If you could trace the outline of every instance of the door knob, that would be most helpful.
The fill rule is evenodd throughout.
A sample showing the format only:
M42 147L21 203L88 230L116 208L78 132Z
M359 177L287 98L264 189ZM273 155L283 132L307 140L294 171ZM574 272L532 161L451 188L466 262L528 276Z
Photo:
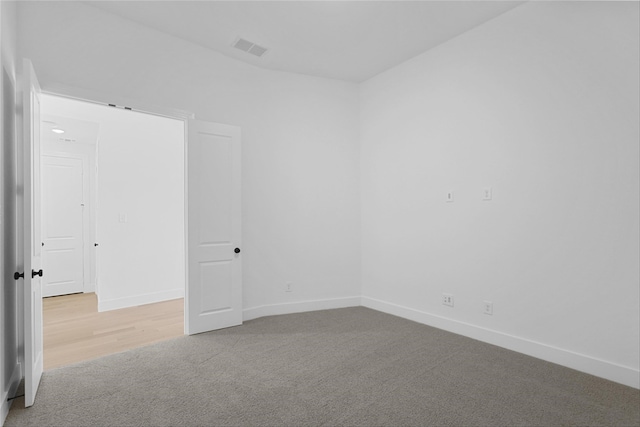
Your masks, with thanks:
M234 251L237 255L239 253L241 252L240 248L235 248Z
M24 278L24 272L20 273L19 272L15 272L14 275L14 280L18 280L20 278Z
M38 271L32 270L32 278L36 277L34 276L38 276L42 277L43 275L43 270L41 269Z

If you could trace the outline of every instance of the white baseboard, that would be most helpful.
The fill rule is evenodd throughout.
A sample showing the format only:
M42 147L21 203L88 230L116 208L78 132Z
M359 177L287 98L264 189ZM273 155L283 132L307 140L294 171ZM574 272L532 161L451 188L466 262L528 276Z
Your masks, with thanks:
M0 408L0 426L3 426L10 409L13 400L9 401L8 399L15 396L21 380L22 379L21 366L18 362L14 368L11 377L7 383L10 384L9 389L3 392L1 396L2 401Z
M151 293L116 299L107 300L103 300L98 296L98 312L101 312L130 307L165 301L180 298L184 298L184 289L173 289L173 290Z
M620 365L538 342L492 330L406 307L363 296L362 306L390 314L488 343L547 361L635 388L640 388L640 370Z
M353 297L349 297L317 300L294 302L259 306L250 308L243 309L243 320L245 321L267 316L296 313L321 310L359 306L361 305L361 299L358 295Z

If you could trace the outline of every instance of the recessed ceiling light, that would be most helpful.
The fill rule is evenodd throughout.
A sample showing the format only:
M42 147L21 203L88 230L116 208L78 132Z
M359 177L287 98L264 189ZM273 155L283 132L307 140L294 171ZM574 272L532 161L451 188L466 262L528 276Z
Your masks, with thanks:
M61 129L54 128L53 130L52 128L52 132L56 133L57 134L63 134L65 131Z

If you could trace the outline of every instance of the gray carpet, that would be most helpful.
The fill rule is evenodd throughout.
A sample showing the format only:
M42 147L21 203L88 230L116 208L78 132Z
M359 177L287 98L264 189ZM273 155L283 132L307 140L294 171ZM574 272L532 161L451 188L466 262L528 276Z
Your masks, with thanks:
M35 405L25 411L23 398L16 400L6 421L6 426L177 426L190 425L213 426L336 426L340 425L383 426L499 425L506 426L596 425L607 426L640 425L640 394L638 390L480 342L365 308L359 307L262 318L247 322L242 326L200 335L180 338L103 358L45 372Z

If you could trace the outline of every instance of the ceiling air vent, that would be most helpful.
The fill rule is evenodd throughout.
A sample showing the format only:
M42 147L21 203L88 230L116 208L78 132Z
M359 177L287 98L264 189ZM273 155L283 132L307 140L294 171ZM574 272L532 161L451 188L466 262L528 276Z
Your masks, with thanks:
M233 44L232 46L238 49L251 54L258 57L263 56L267 52L267 48L258 45L254 43L241 38L238 38Z

